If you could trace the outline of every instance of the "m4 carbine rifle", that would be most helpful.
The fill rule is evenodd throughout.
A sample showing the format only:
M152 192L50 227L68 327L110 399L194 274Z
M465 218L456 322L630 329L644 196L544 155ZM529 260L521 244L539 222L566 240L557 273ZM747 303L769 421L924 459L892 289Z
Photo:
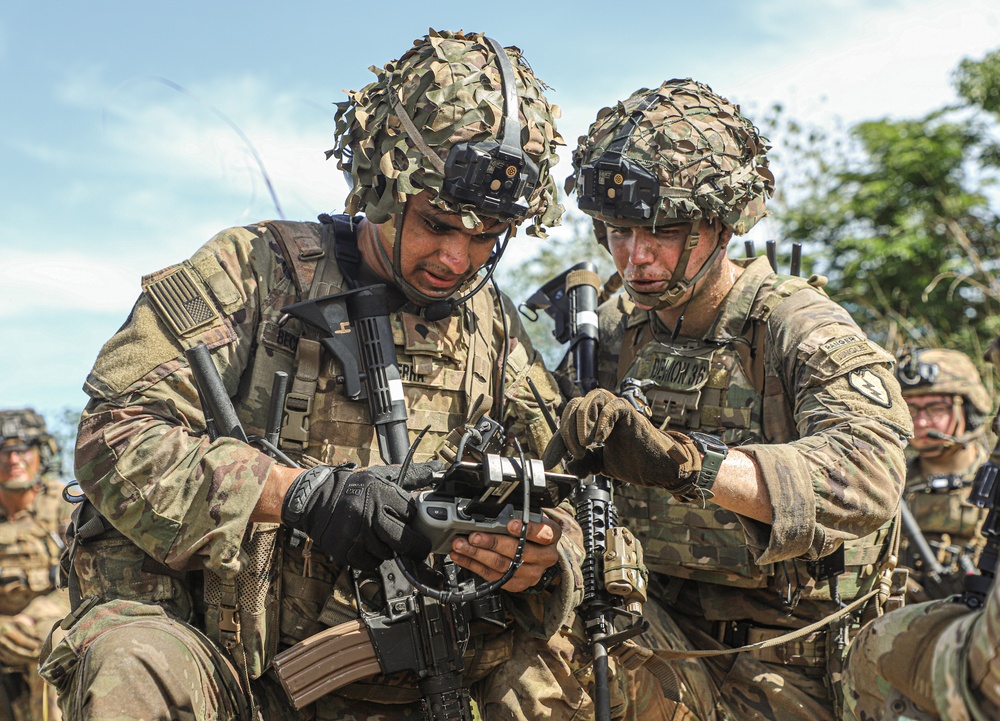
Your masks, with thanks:
M362 618L327 629L276 655L273 665L294 706L300 709L347 684L372 675L408 671L417 676L425 719L429 721L472 721L470 698L462 680L470 620L503 624L503 611L497 590L512 577L520 563L520 551L506 574L500 580L478 587L446 556L454 536L475 531L506 532L506 521L519 515L524 520L539 520L542 508L556 506L575 484L575 477L546 472L540 461L504 457L496 453L501 426L484 415L462 438L454 464L436 476L434 488L417 493L415 526L432 541L433 565L412 568L400 558L384 562L374 575L354 570L355 592ZM406 427L407 413L390 321L386 286L374 285L299 303L282 310L321 330L323 346L339 361L343 374L338 379L351 399L367 398L383 461L406 466L412 454ZM527 522L522 529L522 550Z
M585 556L583 564L584 596L578 611L592 644L595 683L594 700L597 721L610 721L610 700L608 684L608 649L643 632L649 625L641 616L641 604L646 601L646 572L643 563L641 546L628 529L618 525L618 517L613 501L613 481L605 476L595 475L588 481L579 483L574 497L575 515L583 533ZM597 387L597 355L599 339L597 309L599 280L594 263L581 262L549 281L523 304L531 311L543 310L556 321L554 335L559 342L570 344L577 387L583 394ZM625 618L628 624L621 630L616 630L615 618ZM625 396L633 399L637 388L632 388Z

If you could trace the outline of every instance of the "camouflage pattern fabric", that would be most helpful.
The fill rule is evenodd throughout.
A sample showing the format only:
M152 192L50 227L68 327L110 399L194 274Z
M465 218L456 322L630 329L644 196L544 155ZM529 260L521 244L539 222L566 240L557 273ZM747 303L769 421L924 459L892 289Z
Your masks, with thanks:
M65 590L56 588L56 572L71 508L62 498L63 483L56 475L47 474L42 477L42 486L29 508L9 517L0 505L0 668L5 677L3 684L14 712L15 721L41 719L56 720L60 718L54 689L43 684L36 667L43 642L53 625L69 612L69 600Z
M774 178L768 167L766 152L770 147L754 125L741 114L739 106L716 94L706 85L690 79L675 79L664 82L657 90L641 89L613 107L600 110L595 121L581 138L573 155L574 173L565 181L567 194L580 187L580 168L601 156L613 142L622 128L635 121L621 155L653 173L659 182L658 199L651 221L652 226L680 221L718 218L737 235L744 235L766 214L765 201L774 191Z
M83 414L76 455L78 478L92 502L127 538L82 545L74 564L83 596L100 599L90 617L103 619L90 633L80 620L54 648L46 664L49 678L60 680L66 711L80 712L80 693L98 680L79 680L79 668L105 668L110 677L100 684L122 684L124 659L99 659L113 644L95 645L95 636L109 627L128 637L135 605L166 618L156 623L191 670L176 698L189 693L196 677L205 719L223 715L219 674L204 670L213 663L197 648L193 657L184 647L208 628L192 626L199 606L189 591L202 569L230 579L250 563L241 544L273 459L226 437L211 443L201 434L205 423L183 349L205 341L248 433L260 433L264 426L274 370L294 371L295 349L307 334L297 319L279 327L280 309L303 296L269 225L224 230L186 262L144 278L144 291L125 326L104 347L84 388L93 398ZM445 447L446 435L466 421L474 403L465 393L466 384L497 392L495 379L506 372L502 413L510 444L518 437L527 452L537 454L549 439L543 416L526 382L531 378L553 411L559 392L520 325L509 298L484 300L487 288L451 317L429 324L403 308L392 319L412 434L430 426L414 460L427 459ZM538 595L503 593L509 615L505 629L474 633L467 662L467 680L475 689L491 689L490 674L510 662L515 644L530 645L554 633L579 601L579 549L574 549L574 533L563 533L560 583ZM311 550L311 544L284 539L279 627L268 632L281 649L358 614L348 572ZM317 383L306 451L309 461L380 463L366 403L347 400L336 380L341 370L332 359L325 359ZM296 716L269 673L251 683L255 701L273 718L410 718L416 711L418 694L405 674L355 684ZM522 679L557 678L577 687L537 692L568 700L552 707L553 718L574 718L582 691L574 676L541 670ZM508 694L501 699L480 698L503 718L525 718L524 711L507 705L537 695L534 689ZM100 712L134 718L123 693L110 693L90 701L105 704ZM506 360L503 364L501 320L478 314L485 307L497 312L503 301L510 330ZM491 339L488 354L471 354L476 331L464 317L476 313L475 327ZM345 284L335 263L325 264L324 287L335 293ZM175 682L179 669L164 675L165 661L148 670L162 685ZM570 515L557 510L552 513L568 530L576 526ZM185 293L190 303L167 304L167 293ZM320 238L317 224L298 224L299 231ZM536 652L529 664L549 662L555 655ZM156 702L175 708L166 694Z
M973 611L963 604L942 600L908 606L874 621L859 635L848 657L844 678L845 721L878 721L893 719L912 719L916 721L989 721L1000 717L1000 585L994 583L983 610Z
M893 358L865 337L846 312L803 280L774 274L764 258L749 263L724 301L714 325L703 339L678 338L672 346L655 316L638 310L622 295L600 306L599 384L611 390L627 375L655 381L648 393L655 422L680 432L698 430L716 434L754 459L769 490L774 519L770 526L709 504L681 503L664 491L625 486L615 495L621 519L643 542L646 563L655 579L645 611L656 627L639 640L654 649L701 649L731 646L772 637L823 618L838 608L829 579L813 577L808 564L844 547L846 570L839 576L836 590L843 601L878 587L888 594L892 567L888 544L904 477L903 444L912 426L893 374ZM834 719L837 712L834 687L846 647L858 623L854 620L834 624L794 645L714 660L677 661L673 697L702 719ZM637 685L655 699L658 685L640 678Z
M337 105L337 146L327 154L338 158L338 167L351 173L352 187L345 206L348 214L364 211L371 222L384 223L401 210L406 197L428 189L435 198L432 202L443 211L459 213L468 229L481 222L481 213L472 203L460 203L441 195L445 178L405 129L392 106L394 93L431 152L440 155L441 168L454 144L498 139L501 134L505 105L500 71L492 50L483 35L431 31L427 42L418 44L398 60L381 68L370 67L377 79L359 91L350 91L349 100ZM564 143L552 122L561 115L558 106L551 105L543 93L544 84L535 77L517 47L506 48L516 77L523 149L540 169L538 184L528 201L528 217L533 218L526 234L544 237L546 226L558 225L563 209L556 201L556 187L548 169L559 161L554 149ZM491 82L483 82L484 73Z
M975 568L986 542L979 530L988 510L976 507L967 501L972 489L971 484L979 467L987 460L989 451L980 440L976 445L980 452L974 462L955 475L964 482L964 487L938 490L928 490L927 478L923 475L917 457L909 462L904 496L917 523L931 547L936 551L938 560L951 575L950 593L961 592L963 585L963 578L970 568ZM904 534L900 549L901 564L909 568L909 578L906 603L918 603L934 599L923 586L924 565Z

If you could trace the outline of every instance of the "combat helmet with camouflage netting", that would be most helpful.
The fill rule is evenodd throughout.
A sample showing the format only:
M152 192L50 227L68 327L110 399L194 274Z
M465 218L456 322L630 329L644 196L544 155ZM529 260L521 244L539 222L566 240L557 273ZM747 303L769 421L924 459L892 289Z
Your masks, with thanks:
M907 349L899 358L896 373L904 398L926 395L940 395L956 397L964 410L967 430L972 431L982 430L984 419L989 415L992 406L991 399L972 360L960 351L948 349Z
M38 448L41 461L40 469L42 474L46 473L59 472L60 460L59 448L54 438L48 432L44 418L31 408L0 411L0 451L25 451L34 446ZM7 481L2 486L7 490L26 490L40 483L40 476L26 481Z
M720 221L737 235L745 234L766 214L765 201L774 191L774 178L767 166L767 141L734 104L712 91L707 85L688 79L665 81L657 90L641 89L613 108L603 108L573 153L573 173L566 183L567 193L576 190L579 208L594 218L599 241L607 248L603 223L657 227L689 222L693 225L685 249L663 294L652 296L639 293L625 283L632 297L655 309L674 305L689 287L699 279L723 249L719 246L693 279L684 279L691 250L697 244L701 221Z
M505 48L482 34L432 30L399 59L372 70L378 79L360 90L349 92L349 100L338 104L336 123L337 146L328 152L349 177L352 186L345 205L349 214L363 212L372 223L385 223L401 212L408 197L427 190L435 207L447 212L459 213L466 228L473 228L485 218L511 223L511 233L518 223L531 218L528 235L542 235L560 220L562 208L556 201L556 187L549 170L557 163L556 147L563 142L554 125L560 109L547 101L541 84L515 47ZM421 295L401 277L399 266L401 223L396 226L393 259L385 258L397 283L411 294Z

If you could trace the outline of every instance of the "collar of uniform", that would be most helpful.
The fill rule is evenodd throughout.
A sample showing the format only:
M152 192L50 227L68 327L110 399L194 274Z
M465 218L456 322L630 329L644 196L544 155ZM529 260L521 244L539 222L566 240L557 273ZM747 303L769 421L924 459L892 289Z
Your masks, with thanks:
M745 271L738 279L724 300L718 317L704 339L720 343L725 343L742 334L750 315L754 300L767 277L773 273L769 262L766 257L762 256L755 259L732 259L736 263L744 267ZM619 296L619 301L622 312L627 315L626 327L630 328L652 322L652 312L638 309L624 293Z
M746 268L723 301L716 321L704 339L722 344L726 343L742 335L749 321L754 302L767 278L775 273L765 255L754 259L733 259L733 262Z

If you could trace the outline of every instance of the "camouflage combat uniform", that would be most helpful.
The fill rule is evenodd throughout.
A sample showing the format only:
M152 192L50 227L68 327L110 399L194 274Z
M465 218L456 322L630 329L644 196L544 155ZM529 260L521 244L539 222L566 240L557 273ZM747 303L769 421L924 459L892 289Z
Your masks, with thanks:
M62 499L63 483L56 474L44 474L37 495L29 508L10 517L0 505L0 666L3 676L0 692L0 717L7 718L12 710L14 721L37 719L60 719L54 689L43 682L36 669L42 643L52 626L70 611L66 590L56 588L59 556L65 544L65 532L72 507Z
M295 457L325 464L382 462L366 402L351 401L343 394L341 370L297 319L279 325L280 309L296 301L347 289L331 249L316 223L271 223L226 230L209 241L190 260L145 277L142 294L127 323L104 347L84 387L92 399L83 416L77 450L78 477L89 498L121 533L80 543L74 556L82 603L67 621L41 671L57 685L66 711L149 719L191 694L196 705L185 718L232 718L245 703L232 678L245 677L266 718L377 719L419 717L418 694L406 677L375 678L346 687L296 714L268 667L274 652L357 616L350 573L280 528L258 526L252 540L278 538L280 581L263 590L257 621L243 623L242 644L226 654L205 639L220 641L226 584L248 567L249 519L274 459L227 437L212 443L202 434L203 416L183 350L206 342L247 432L262 433L275 370L294 377L292 391L308 398L308 415L289 418L290 427L307 430L303 448L290 433L283 445ZM502 348L503 329L498 302L487 287L442 321L428 322L405 306L391 317L412 433L429 427L414 460L436 457L478 409L489 410L503 372L503 422L529 453L539 453L550 434L526 381L532 378L548 405L558 402L558 390L521 327L509 299L503 298L510 338L504 366ZM557 648L544 643L579 601L579 576L572 519L556 513L563 526L559 582L538 594L503 594L508 616L503 628L475 628L466 658L467 680L488 718L527 718L544 708L554 718L572 718L590 702ZM151 657L152 673L135 671ZM202 585L202 575L221 583Z
M646 616L653 626L639 641L658 650L718 649L762 641L807 625L874 590L878 595L862 607L872 615L889 594L893 567L894 514L902 486L904 468L902 447L910 422L892 372L893 357L867 339L845 311L802 279L773 274L766 258L749 263L722 304L716 322L703 339L677 338L675 343L654 314L639 310L622 294L600 306L599 384L613 391L626 376L654 382L647 391L654 422L680 432L701 431L714 434L753 458L769 491L774 520L770 526L707 503L683 503L661 489L624 485L615 493L621 521L641 539L651 577ZM834 683L848 643L859 623L852 615L785 645L733 655L647 665L636 675L637 717L654 718L643 709L663 693L680 701L700 719L833 719L836 713ZM832 566L841 548L844 560L833 584L822 565Z
M992 721L1000 717L1000 585L994 583L983 610L972 611L964 604L949 600L939 600L905 607L874 621L859 636L849 654L844 675L845 721L879 721L893 719L920 721Z
M940 488L921 472L918 457L908 461L904 497L925 538L938 555L938 560L949 574L948 591L953 593L962 591L964 574L974 571L985 541L979 531L986 511L967 502L977 469L987 460L989 451L980 439L975 444L979 453L969 467L954 475L956 483L949 483L948 487ZM909 569L906 601L911 604L931 600L924 588L924 565L904 534L901 540L900 563Z

